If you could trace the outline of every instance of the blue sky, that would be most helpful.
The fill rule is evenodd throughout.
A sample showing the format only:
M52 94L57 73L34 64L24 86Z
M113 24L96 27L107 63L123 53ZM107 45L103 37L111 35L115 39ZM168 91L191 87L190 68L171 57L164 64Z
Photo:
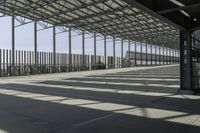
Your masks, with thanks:
M15 35L16 49L19 50L28 50L30 51L34 49L34 34L33 29L34 23L30 23L16 28L15 31ZM0 48L3 49L10 49L11 47L11 17L5 16L7 17L4 17L0 18L0 30L1 28L0 37ZM46 51L51 52L53 47L52 28L49 28L49 29L38 31L38 51ZM68 53L68 33L66 32L67 33L57 34L56 37L56 51L60 53ZM83 52L81 51L82 45L82 36L76 36L72 38L72 53L76 54L80 54ZM85 53L90 55L94 53L93 38L92 38L88 35L86 35L85 45L86 51ZM104 42L101 37L97 37L97 55L103 55L104 53ZM113 43L111 39L107 39L107 55L112 57L113 53ZM116 56L121 56L121 42L119 41L117 42L116 43ZM128 44L126 41L124 44L124 56L128 48ZM131 51L134 51L134 45L131 45ZM140 51L140 45L137 46L137 51ZM78 33L72 32L72 36L77 34ZM16 21L16 25L19 24ZM42 28L39 25L38 28ZM150 52L150 49L148 49L148 52ZM155 50L153 48L153 54ZM143 50L145 53L145 48ZM58 30L57 28L57 32L59 32Z

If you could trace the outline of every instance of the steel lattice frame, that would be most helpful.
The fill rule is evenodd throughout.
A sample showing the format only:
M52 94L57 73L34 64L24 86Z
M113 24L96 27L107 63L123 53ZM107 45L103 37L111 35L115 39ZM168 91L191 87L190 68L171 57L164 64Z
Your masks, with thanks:
M136 7L131 6L122 0L1 0L0 5L0 12L6 15L17 16L21 16L29 19L33 21L43 21L50 24L57 26L71 27L76 29L89 31L90 32L99 33L103 35L112 36L118 38L131 40L136 41L151 43L162 46L174 48L178 48L179 40L179 30L163 21L140 10Z

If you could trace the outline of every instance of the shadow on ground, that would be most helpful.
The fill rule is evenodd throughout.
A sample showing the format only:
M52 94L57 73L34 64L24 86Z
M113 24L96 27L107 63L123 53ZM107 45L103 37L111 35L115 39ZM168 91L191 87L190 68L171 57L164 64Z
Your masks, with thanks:
M15 133L95 133L151 133L200 133L200 106L200 97L198 96L177 94L177 91L179 83L178 67L166 67L165 69L159 68L150 70L132 71L109 74L101 75L92 75L85 77L75 77L59 80L44 80L37 82L31 82L23 83L21 82L0 84L0 132Z

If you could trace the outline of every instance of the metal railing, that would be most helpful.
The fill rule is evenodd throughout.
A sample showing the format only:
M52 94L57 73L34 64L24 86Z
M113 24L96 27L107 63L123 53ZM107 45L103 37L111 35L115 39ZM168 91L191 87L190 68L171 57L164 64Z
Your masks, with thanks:
M95 62L95 56L91 55L87 55L83 56L78 54L73 54L70 56L69 54L61 53L56 53L54 57L53 52L37 52L36 54L32 51L30 51L16 50L14 56L15 58L13 63L12 56L12 50L0 49L0 77L15 76L32 75L37 74L58 73L64 72L83 71L91 70L104 69L122 68L123 67L139 66L146 65L145 61L147 60L144 57L142 60L138 58L136 62L138 63L134 64L136 63L132 59L128 60L127 58L123 58L117 57L115 59L111 56L107 56L106 58L103 56L96 56L96 65ZM148 65L162 65L161 63L157 63L153 64L149 63ZM147 59L148 63L149 62L153 60ZM69 59L71 56L71 64L69 60ZM175 59L174 62L175 64Z

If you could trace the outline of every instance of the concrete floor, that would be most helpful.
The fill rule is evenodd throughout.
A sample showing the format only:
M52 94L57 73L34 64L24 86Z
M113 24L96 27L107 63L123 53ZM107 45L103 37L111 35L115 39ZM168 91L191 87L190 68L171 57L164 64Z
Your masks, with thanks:
M1 78L0 83L0 133L200 133L200 96L196 96L187 94L181 94L176 92L179 87L179 71L178 66L166 66L164 67L148 67L130 68L110 70L56 74L46 75L18 77L5 78Z

